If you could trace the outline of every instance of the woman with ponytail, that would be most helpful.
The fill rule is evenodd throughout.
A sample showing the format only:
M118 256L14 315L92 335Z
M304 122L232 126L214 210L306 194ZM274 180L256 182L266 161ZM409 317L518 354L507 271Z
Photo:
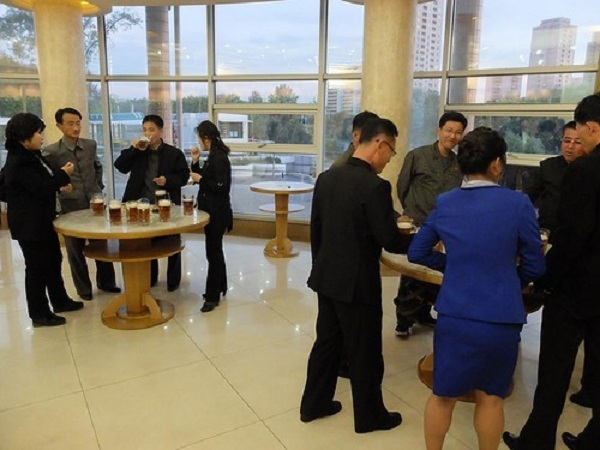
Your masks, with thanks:
M233 224L233 218L230 199L231 179L231 166L228 156L230 149L223 142L219 131L215 124L207 120L200 123L196 129L201 150L208 152L208 157L200 168L200 149L196 147L192 149L191 176L195 184L199 184L198 199L198 209L205 211L210 214L210 221L205 227L205 245L208 268L205 291L203 295L205 302L200 311L205 312L211 312L219 303L221 295L226 295L227 289L227 281L226 266L223 251L223 236L226 231L231 231Z

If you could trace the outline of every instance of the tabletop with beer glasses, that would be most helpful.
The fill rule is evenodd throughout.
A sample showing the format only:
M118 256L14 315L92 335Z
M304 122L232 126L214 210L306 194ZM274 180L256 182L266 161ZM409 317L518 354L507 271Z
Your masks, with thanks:
M167 302L154 298L150 291L150 260L166 257L180 252L184 247L182 239L167 239L152 241L153 237L176 235L201 229L209 222L209 216L206 212L173 205L169 199L159 200L158 204L153 205L146 199L123 203L117 200L91 199L90 210L83 210L64 214L55 220L54 225L57 232L68 236L98 240L91 243L84 249L85 256L98 260L109 262L121 262L125 288L123 293L111 300L102 313L102 322L110 328L123 329L139 329L148 328L166 322L174 316L174 306Z

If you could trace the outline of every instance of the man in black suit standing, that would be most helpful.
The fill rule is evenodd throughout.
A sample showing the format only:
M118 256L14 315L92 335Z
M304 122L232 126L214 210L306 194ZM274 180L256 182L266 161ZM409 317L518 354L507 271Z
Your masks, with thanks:
M503 434L504 443L512 450L554 450L558 421L563 409L579 345L584 338L588 343L586 357L593 373L600 374L600 301L598 295L600 291L600 186L600 93L583 98L574 113L578 135L587 156L572 163L566 173L562 184L558 213L558 225L552 247L547 255L547 272L539 283L550 293L543 310L537 387L534 398L533 409L519 437L507 432ZM561 436L569 449L590 450L600 448L600 377L596 376L592 381L592 418L584 430L577 436L567 432Z
M379 260L382 248L394 253L406 253L412 237L400 233L397 227L392 203L390 183L378 176L394 154L397 130L394 124L386 119L371 119L364 125L357 149L346 165L321 173L316 183L311 214L311 245L313 265L308 284L318 295L317 337L309 358L306 384L300 408L301 420L307 422L338 413L341 409L341 403L334 400L339 362L344 346L348 357L353 399L355 432L360 433L391 429L399 425L402 420L400 413L388 411L384 406L381 387L384 369L382 350L382 293Z
M566 171L570 164L578 158L585 155L580 141L577 134L575 121L571 121L563 126L563 136L561 142L561 155L545 159L540 164L540 169L535 175L531 184L525 188L525 192L539 209L539 227L550 230L550 239L552 239L552 233L556 230L557 222L557 213L559 201L560 187Z

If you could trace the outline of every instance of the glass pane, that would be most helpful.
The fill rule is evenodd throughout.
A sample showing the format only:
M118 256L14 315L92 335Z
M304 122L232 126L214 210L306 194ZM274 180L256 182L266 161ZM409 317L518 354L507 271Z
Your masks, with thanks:
M6 154L5 145L5 127L9 119L14 115L21 112L31 112L41 117L42 115L40 91L40 87L37 81L31 80L21 80L5 79L0 81L0 165L4 163Z
M206 6L148 6L146 7L113 7L113 11L106 16L107 36L108 69L110 74L138 74L155 76L174 75L194 75L207 73L206 38ZM176 28L177 17L180 25Z
M217 99L217 103L298 103L313 104L317 102L318 89L318 85L316 81L307 81L289 82L220 82L216 84Z
M326 85L325 121L324 134L325 139L324 156L324 168L328 169L338 156L344 152L352 141L352 121L354 116L360 112L361 89L361 81L329 80Z
M0 72L11 73L18 73L37 74L37 59L35 29L33 15L31 12L11 7L0 5Z
M439 115L441 84L441 80L437 79L417 79L413 81L413 88L411 110L411 126L409 136L409 149L412 149L435 142L437 139L437 132L439 120Z
M486 126L499 131L506 141L509 153L517 153L548 155L556 155L560 153L560 143L562 136L562 128L566 122L573 120L571 113L563 116L506 116L479 115L469 116L469 129L480 126Z
M414 67L414 71L434 71L441 70L442 66L442 61L445 15L445 4L446 0L434 0L432 1L418 4L416 17L415 28Z
M271 144L314 144L314 114L272 113L258 113L240 114L218 113L218 124L224 140L234 143L262 142L264 146Z
M112 144L113 160L119 156L121 150L128 147L131 141L140 137L142 133L142 119L147 114L157 114L161 116L165 123L163 130L163 140L183 150L189 160L191 148L198 145L194 128L203 120L208 118L207 84L203 83L181 82L113 82L109 83ZM115 195L121 198L128 176L115 171ZM92 128L95 124L102 125L102 115L91 116Z
M99 74L100 72L98 35L97 18L95 17L84 17L83 20L84 46L86 69L88 74Z
M597 10L598 0L578 0L576 7L568 2L549 2L545 0L506 0L501 2L494 0L456 0L456 8L454 18L454 38L451 51L451 69L457 70L520 67L558 66L578 64L597 64L597 60L590 59L588 48L600 40L600 36L593 33L600 25L600 15L589 13ZM507 28L507 15L508 11L518 11L518 14L512 14Z
M332 73L360 73L362 69L364 7L361 5L351 4L344 0L331 0L329 4L329 19L327 57L327 72Z
M560 103L576 103L584 97L593 93L595 74L591 73L561 73L563 74L522 75L458 78L450 79L449 86L449 103L549 103L553 104Z
M216 5L216 69L218 74L241 74L318 73L319 6L320 0L282 0L284 1L225 5Z
M314 184L316 175L316 155L290 154L248 153L239 153L233 152L229 155L232 166L232 185L231 196L234 213L241 214L272 216L271 214L260 210L258 206L274 202L274 196L250 191L250 184L261 181L296 181ZM304 210L289 215L289 219L308 219L310 215L310 207L312 199L312 193L290 195L290 203L303 205Z

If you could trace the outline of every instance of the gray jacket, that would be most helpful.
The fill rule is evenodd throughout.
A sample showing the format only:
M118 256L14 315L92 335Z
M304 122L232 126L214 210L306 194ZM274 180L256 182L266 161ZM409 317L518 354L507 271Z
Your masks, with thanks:
M397 192L405 214L411 217L416 225L421 225L434 207L437 196L442 193L460 186L462 181L462 176L458 164L456 155L452 150L446 159L440 155L437 140L435 143L417 148L407 153L397 181Z
M74 147L62 137L59 141L44 148L43 153L53 170L57 170L68 162L72 162L74 166L74 170L71 176L72 191L58 194L62 212L70 212L89 208L89 202L94 193L101 193L104 187L102 180L102 166L97 155L97 145L94 140L79 138L76 146Z
M339 167L347 163L349 159L354 155L355 149L353 145L353 143L350 143L347 149L339 156L336 159L330 167L330 169L333 168Z

